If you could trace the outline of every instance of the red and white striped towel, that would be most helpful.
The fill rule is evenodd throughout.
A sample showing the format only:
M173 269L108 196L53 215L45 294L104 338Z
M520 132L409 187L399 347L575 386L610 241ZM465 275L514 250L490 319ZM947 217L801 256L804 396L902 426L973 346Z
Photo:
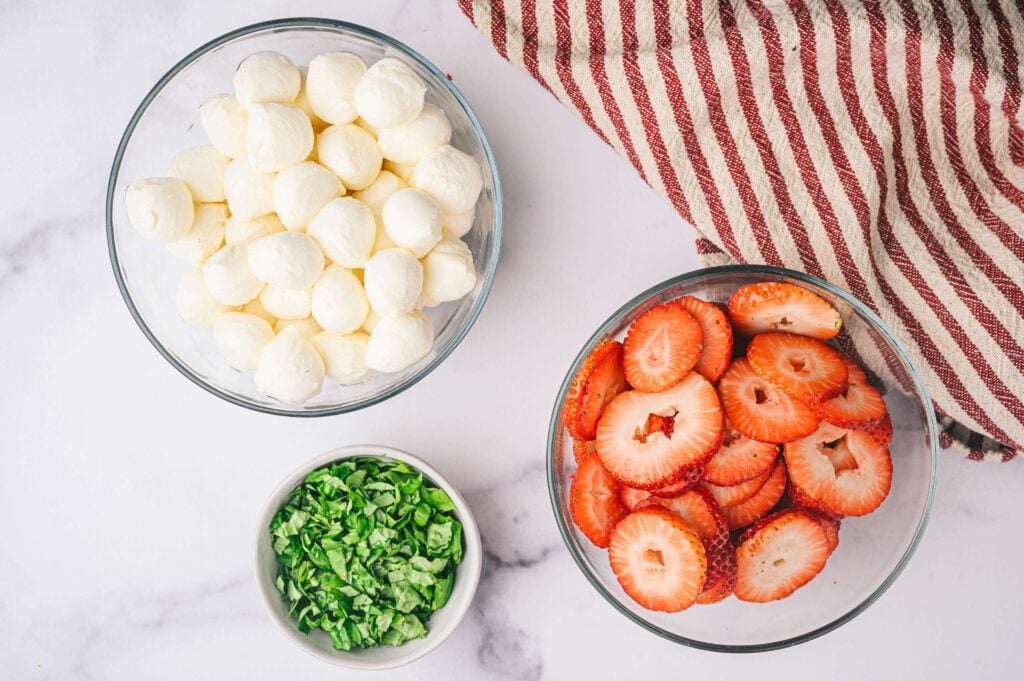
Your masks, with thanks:
M615 149L698 230L697 250L708 264L763 263L803 270L839 285L873 307L914 353L939 413L943 447L955 446L974 459L1005 461L1024 451L1024 112L1021 103L1024 2L1014 0L458 0L463 11L505 57L526 70Z

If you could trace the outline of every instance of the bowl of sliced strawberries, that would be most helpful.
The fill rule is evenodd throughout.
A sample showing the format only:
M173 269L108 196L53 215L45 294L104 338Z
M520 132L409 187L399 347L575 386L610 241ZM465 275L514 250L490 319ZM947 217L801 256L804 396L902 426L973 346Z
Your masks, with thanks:
M924 383L897 337L867 305L829 283L798 272L763 266L730 266L700 270L666 281L624 304L586 343L565 377L553 413L549 435L548 482L556 519L571 554L591 583L615 608L651 631L682 644L719 651L754 652L795 645L831 631L863 611L893 583L914 552L927 522L935 483L938 439L934 413Z

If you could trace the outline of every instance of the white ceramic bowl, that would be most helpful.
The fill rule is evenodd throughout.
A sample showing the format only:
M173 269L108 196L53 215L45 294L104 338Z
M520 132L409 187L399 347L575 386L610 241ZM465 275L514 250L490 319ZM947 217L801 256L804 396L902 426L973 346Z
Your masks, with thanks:
M478 586L482 563L482 545L478 528L468 504L459 492L429 464L404 451L377 445L351 445L329 451L304 464L284 479L270 497L261 514L256 530L254 553L256 583L263 602L272 619L291 641L308 653L328 663L359 670L385 670L405 665L429 653L451 635L467 612ZM457 569L453 591L445 606L433 613L428 623L428 634L425 638L409 641L397 647L380 646L366 650L340 651L333 649L329 635L319 629L303 635L289 617L287 607L274 585L279 568L267 528L294 488L300 484L309 472L328 464L355 457L376 457L403 462L416 469L448 494L455 506L456 517L462 523L465 546L463 560Z

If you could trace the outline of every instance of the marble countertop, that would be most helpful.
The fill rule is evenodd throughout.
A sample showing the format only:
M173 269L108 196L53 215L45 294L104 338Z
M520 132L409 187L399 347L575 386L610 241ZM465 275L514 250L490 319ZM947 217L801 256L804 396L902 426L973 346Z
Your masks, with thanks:
M262 610L251 574L251 539L264 498L288 471L327 448L359 441L394 445L427 458L467 494L486 538L487 560L474 607L458 630L439 650L410 666L381 676L393 679L502 679L663 678L666 673L706 678L1018 678L1023 660L1019 629L1024 613L1024 557L1019 508L1024 465L976 465L944 454L931 524L913 562L876 605L837 631L803 646L761 655L729 656L677 647L634 626L606 604L579 573L558 536L546 495L543 461L547 420L562 373L590 332L619 304L655 282L698 266L689 228L614 153L526 75L503 61L457 10L455 0L172 2L41 3L11 0L1 3L0 129L5 130L0 171L0 350L0 512L5 528L0 559L0 679L319 679L363 677L324 665L284 640ZM135 326L117 292L107 259L102 208L109 166L123 126L151 84L194 46L236 27L286 15L341 17L397 36L449 72L476 109L495 148L508 200L504 255L491 297L475 327L449 360L414 388L384 404L348 416L300 421L248 412L195 388L160 357Z

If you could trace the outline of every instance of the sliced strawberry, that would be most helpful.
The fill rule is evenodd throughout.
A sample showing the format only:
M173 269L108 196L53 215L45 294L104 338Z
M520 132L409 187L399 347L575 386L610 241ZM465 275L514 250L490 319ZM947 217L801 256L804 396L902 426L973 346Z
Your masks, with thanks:
M704 477L704 466L700 465L696 465L687 468L678 480L666 486L651 490L652 494L663 497L674 497L679 496L689 491L698 485Z
M703 463L716 451L722 438L724 419L718 398L712 385L699 374L692 372L670 389L659 393L628 391L619 395L607 406L597 428L597 450L605 466L622 484L639 489L656 489L674 483L687 473L688 468ZM647 432L649 414L675 417L671 437L659 430Z
M784 454L792 482L803 492L838 516L859 516L872 512L884 501L890 489L892 472L892 463L887 447L881 445L866 431L852 430L844 431L828 425L830 431L823 428L813 435L798 442L786 444ZM844 468L837 470L832 460L843 461ZM853 467L846 467L848 458L853 458ZM842 434L836 439L836 430Z
M769 478L761 488L750 498L739 504L723 508L722 512L731 530L735 530L746 526L765 516L779 501L785 492L787 480L784 462L780 459L776 464L774 469Z
M735 586L737 575L735 557L735 553L730 550L729 554L732 558L732 569L703 591L696 601L699 604L713 604L721 601L732 595Z
M652 505L658 505L673 511L678 515L704 540L713 539L722 533L727 534L728 530L719 507L710 494L702 489L694 489L678 497L664 498L651 495L640 502L637 508L642 508Z
M718 486L705 481L702 484L712 495L721 508L738 505L754 496L769 479L774 471L774 467L760 476L733 486Z
M641 490L625 486L620 486L619 493L620 500L626 508L630 511L636 510L645 500L651 497L651 492L645 490Z
M733 333L726 314L718 306L690 296L686 296L678 300L700 324L702 332L702 349L694 369L714 384L721 376L731 360L733 345Z
M784 511L757 525L742 538L737 550L737 581L734 592L738 599L748 602L769 602L786 597L815 577L823 568L830 552L826 532L822 525L805 512L798 510Z
M834 425L844 428L862 427L886 416L886 405L880 393L873 387L868 384L866 375L860 367L846 356L841 356L848 371L848 385L840 394L831 399L811 405L822 419Z
M641 501L637 508L642 508L652 505L659 505L673 511L689 525L703 541L708 562L708 569L704 587L709 587L723 575L734 568L734 550L729 537L729 529L720 509L711 494L702 488L696 488L678 497L666 498L651 496Z
M629 512L620 500L617 483L603 466L598 456L594 453L587 456L580 465L573 479L570 489L570 512L575 523L586 537L596 546L603 548L608 546L612 528Z
M737 485L763 475L771 469L778 454L778 448L776 444L758 442L747 437L732 427L727 418L725 435L721 447L705 465L704 477L709 483L720 486L728 486Z
M801 287L781 282L762 282L741 287L731 296L728 305L729 315L736 333L748 337L770 331L784 331L823 340L834 337L838 332L842 323L839 313L826 301L817 295Z
M763 442L782 443L800 439L814 432L819 422L818 417L797 400L789 396L781 389L756 374L746 359L736 358L718 383L718 392L727 417L736 430L750 438Z
M660 392L668 389L681 380L694 367L702 351L702 332L700 324L679 301L671 301L653 308L642 314L634 321L627 334L624 344L624 359L626 379L635 389L647 392Z
M703 476L703 466L695 466L687 469L683 477L678 481L666 487L648 491L624 486L620 487L620 499L629 510L634 510L643 505L644 500L657 496L667 501L684 494L695 488L700 482Z
M834 349L815 339L783 332L770 332L755 336L750 342L747 349L747 359L756 373L786 391L791 396L801 400L826 400L840 394L847 386L848 371L842 355Z
M789 498L789 506L802 508L821 513L827 515L831 515L832 511L821 502L811 497L804 492L790 480L786 493Z
M858 426L853 429L862 430L870 435L875 442L879 445L888 448L891 443L893 436L893 425L888 413L879 420L863 426Z
M625 593L647 609L665 612L677 612L690 607L701 593L705 580L707 561L703 544L695 531L674 513L662 507L651 506L632 512L614 527L609 546L609 558L612 569Z
M582 402L587 382L597 366L610 352L614 352L616 347L621 347L620 342L609 340L604 340L596 345L586 358L574 376L569 388L563 407L563 421L566 427L574 438L593 439L593 435L588 437L582 434L579 425L579 417L582 412Z
M578 438L573 438L573 454L577 465L580 465L585 458L590 454L596 451L595 442L592 440L586 440Z
M821 524L825 532L829 547L829 554L833 553L838 546L839 542L839 532L841 525L841 519L826 513L816 512L809 510L806 512Z
M596 437L597 424L607 404L616 396L626 389L625 375L623 371L622 346L616 343L596 365L584 384L581 398L578 403L580 407L577 413L577 427L579 436L589 440Z

